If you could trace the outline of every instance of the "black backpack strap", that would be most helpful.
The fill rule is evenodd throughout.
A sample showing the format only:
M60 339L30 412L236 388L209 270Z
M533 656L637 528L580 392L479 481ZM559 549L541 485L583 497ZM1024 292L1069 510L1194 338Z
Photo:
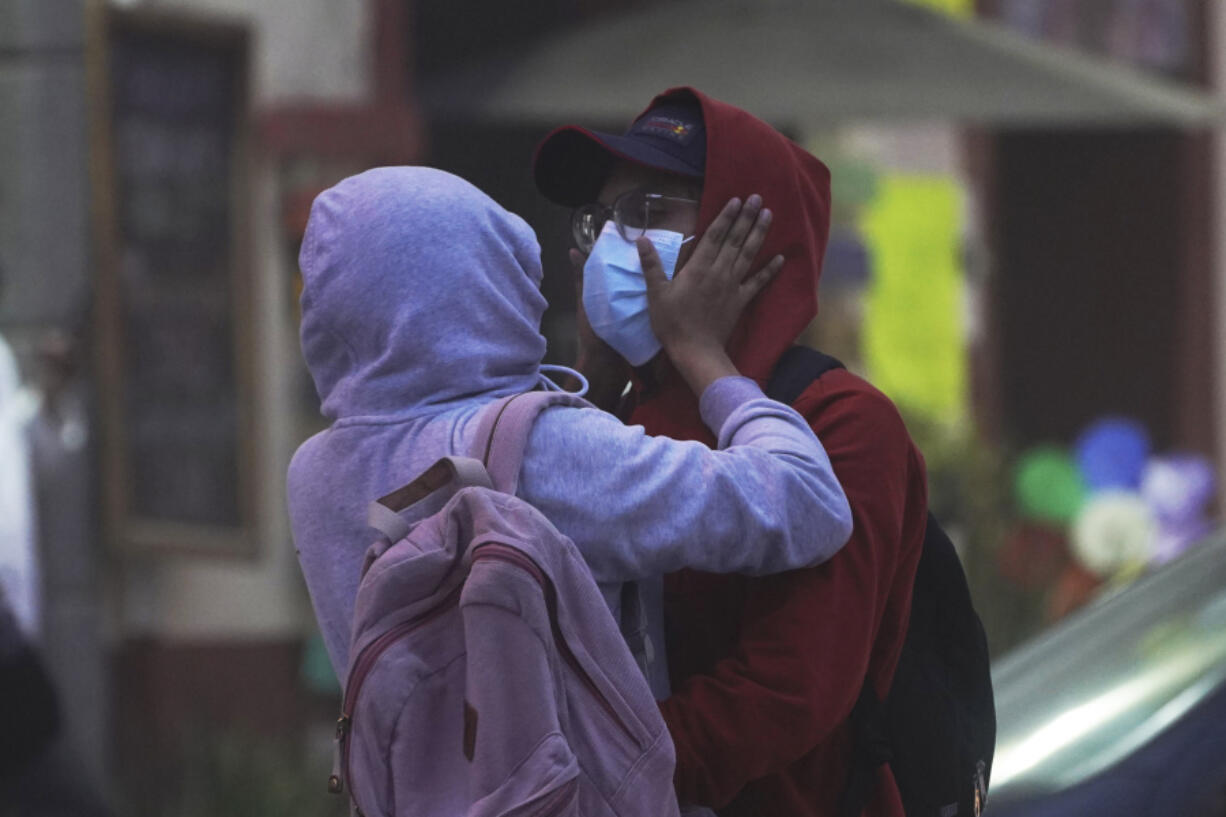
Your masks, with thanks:
M884 706L866 681L849 719L853 726L853 748L851 765L847 784L840 798L838 809L839 817L860 817L869 801L876 781L878 768L892 759L892 755Z
M794 345L784 352L776 365L765 391L766 395L772 399L790 405L817 379L828 371L845 367L839 360L809 347Z

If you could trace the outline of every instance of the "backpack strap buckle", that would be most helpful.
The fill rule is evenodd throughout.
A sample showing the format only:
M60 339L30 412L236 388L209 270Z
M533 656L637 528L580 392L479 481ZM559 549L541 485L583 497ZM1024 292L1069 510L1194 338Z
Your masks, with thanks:
M399 513L444 488L479 487L493 488L493 484L483 464L479 461L465 457L446 457L439 460L416 479L399 489L371 503L368 507L368 524L386 538L389 543L397 542L409 533L410 525Z

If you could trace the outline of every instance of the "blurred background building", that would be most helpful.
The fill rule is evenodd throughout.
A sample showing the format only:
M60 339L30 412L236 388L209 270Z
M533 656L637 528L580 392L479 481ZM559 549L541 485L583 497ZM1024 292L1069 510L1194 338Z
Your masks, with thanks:
M842 357L898 401L929 463L934 508L956 534L997 654L1190 544L1219 514L1226 414L1226 168L1218 114L1226 100L1226 11L1209 0L916 0L910 3L562 2L511 4L477 0L0 0L0 333L14 350L24 388L8 416L28 429L36 548L5 580L38 587L31 624L60 686L72 738L91 776L124 813L342 813L319 796L336 691L297 568L284 507L284 472L296 444L324 425L297 347L298 246L313 196L346 175L378 164L427 163L461 174L534 225L542 242L551 362L572 362L574 291L566 259L569 214L538 197L529 176L533 146L554 125L571 122L620 131L656 91L689 82L763 116L824 159L834 172L835 224L822 283L822 312L804 340ZM1122 517L1141 537L1101 533Z

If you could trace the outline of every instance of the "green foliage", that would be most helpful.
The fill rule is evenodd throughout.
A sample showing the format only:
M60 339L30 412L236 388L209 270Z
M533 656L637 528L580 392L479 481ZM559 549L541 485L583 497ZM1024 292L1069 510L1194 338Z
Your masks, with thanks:
M1012 503L1009 458L1005 449L983 440L970 423L950 425L902 410L909 432L924 456L928 477L930 509L952 538L960 553L977 610L985 626L993 656L998 656L1042 628L1042 597L1013 588L1003 579L997 567L997 555L1016 520Z
M930 509L955 539L968 572L978 572L981 557L994 554L1004 537L1010 516L1010 501L1004 452L982 440L971 425L940 423L902 409L908 430L924 457L928 478Z

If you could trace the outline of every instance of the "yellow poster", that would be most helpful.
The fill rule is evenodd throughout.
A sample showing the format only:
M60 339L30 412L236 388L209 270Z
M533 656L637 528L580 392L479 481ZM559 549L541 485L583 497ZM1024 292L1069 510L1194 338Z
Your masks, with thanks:
M906 0L912 4L924 6L943 12L955 17L964 18L974 17L974 0Z
M861 228L870 259L871 276L866 296L862 340L864 362L873 383L903 407L938 421L959 422L965 414L967 368L963 321L963 275L959 249L961 193L956 181L942 176L887 175L880 176L876 198L863 211Z

